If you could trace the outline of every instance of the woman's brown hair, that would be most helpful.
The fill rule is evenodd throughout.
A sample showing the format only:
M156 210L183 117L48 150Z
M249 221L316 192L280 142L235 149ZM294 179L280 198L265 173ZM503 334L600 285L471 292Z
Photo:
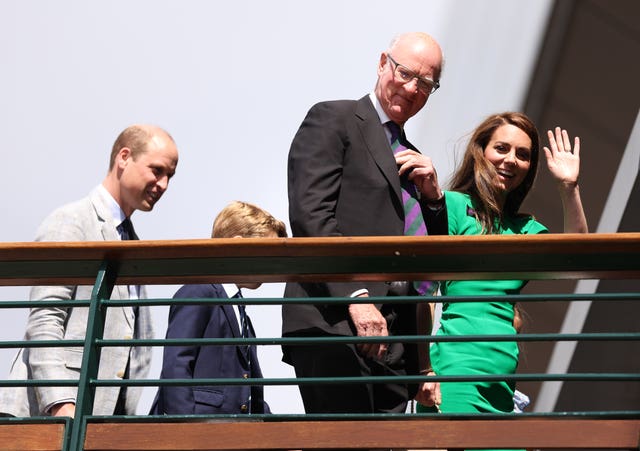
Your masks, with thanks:
M489 116L474 131L467 146L462 163L453 176L449 190L469 194L473 202L476 216L482 227L483 233L490 234L496 232L496 222L501 222L504 214L517 216L521 205L532 186L537 173L539 154L539 141L538 132L534 124L526 115L516 112L506 112ZM509 124L516 126L528 135L531 140L531 153L530 168L523 182L514 190L508 194L502 210L500 208L500 199L501 193L496 183L497 177L497 172L495 168L484 156L484 152L494 133L500 126Z

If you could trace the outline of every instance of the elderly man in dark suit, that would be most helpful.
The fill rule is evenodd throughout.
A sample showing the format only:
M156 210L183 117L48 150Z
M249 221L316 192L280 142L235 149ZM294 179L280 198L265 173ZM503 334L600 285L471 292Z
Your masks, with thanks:
M310 108L291 145L288 164L289 211L293 236L304 237L340 236L389 236L406 234L402 178L414 185L412 197L418 207L418 214L439 210L443 197L430 159L417 151L404 137L403 127L406 121L422 109L429 97L439 86L443 55L438 43L426 33L406 33L395 38L387 51L381 54L377 70L378 78L374 91L360 99L322 102ZM417 329L416 305L412 304L390 304L354 303L347 306L307 305L284 305L283 310L283 336L379 336L412 334L429 331L430 309L425 309ZM358 345L283 346L284 360L294 366L298 377L327 377L418 374L419 369L428 374L428 355L418 365L416 345L379 343ZM415 387L393 384L300 385L304 406L307 413L372 412L404 412L409 399L415 397ZM289 283L285 291L285 297L360 296L383 296L417 294L412 283L352 282L348 283ZM421 384L421 401L431 405L436 401L436 384ZM428 233L447 233L446 224ZM402 146L397 148L399 134Z

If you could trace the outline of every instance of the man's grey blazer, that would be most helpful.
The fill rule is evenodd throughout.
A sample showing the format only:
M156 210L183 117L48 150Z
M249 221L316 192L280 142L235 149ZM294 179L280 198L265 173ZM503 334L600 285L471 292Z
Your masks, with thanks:
M85 198L57 209L47 217L38 230L36 241L107 241L120 239L105 193L98 186ZM25 348L20 350L12 364L9 379L32 379L36 380L59 379L78 379L82 360L83 348L59 347L55 348ZM33 306L30 311L24 340L84 339L87 325L88 308L54 308ZM0 387L0 412L20 417L50 415L47 411L53 404L66 401L75 402L77 391L75 387L41 387ZM144 378L148 372L151 356L151 347L104 347L101 352L99 379L122 379L129 364L128 373L130 379ZM150 308L141 306L135 319L132 307L108 307L106 318L104 339L153 338ZM35 302L45 299L82 300L90 299L92 286L39 286L31 288L30 299ZM113 415L119 393L120 387L97 387L93 415ZM127 387L125 408L126 414L134 414L142 388ZM110 299L129 299L128 286L115 286ZM145 288L141 286L140 297L146 297Z

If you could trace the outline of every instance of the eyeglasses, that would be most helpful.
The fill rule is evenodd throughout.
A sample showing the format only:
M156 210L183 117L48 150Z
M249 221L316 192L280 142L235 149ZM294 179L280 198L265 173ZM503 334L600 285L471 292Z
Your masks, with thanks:
M433 94L440 86L439 82L425 77L421 77L411 70L395 61L391 55L387 53L387 56L391 63L395 65L395 67L392 66L394 78L396 82L405 84L410 82L415 78L417 81L417 86L419 91L425 94Z

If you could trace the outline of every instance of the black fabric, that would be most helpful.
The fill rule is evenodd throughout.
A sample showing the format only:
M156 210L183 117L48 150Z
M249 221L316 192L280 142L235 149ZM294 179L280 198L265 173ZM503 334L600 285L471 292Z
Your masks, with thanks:
M117 230L120 235L122 240L137 240L139 239L134 229L131 221L129 218L125 218L121 224L117 226Z
M117 230L121 236L121 240L137 240L139 239L133 227L131 220L128 217L123 220L121 224L117 226ZM120 389L118 400L115 408L114 415L126 415L125 407L127 387L123 386ZM139 310L139 306L132 306L134 316L137 320ZM123 379L129 379L129 363L128 361Z
M390 346L390 351L384 362L362 357L353 344L328 344L291 346L289 353L297 377L359 377L382 376L406 376L405 364L403 360L404 348L403 343L395 343ZM392 383L363 384L345 384L299 385L306 413L401 413L405 412L409 395L407 385ZM326 365L329 360L333 365Z

